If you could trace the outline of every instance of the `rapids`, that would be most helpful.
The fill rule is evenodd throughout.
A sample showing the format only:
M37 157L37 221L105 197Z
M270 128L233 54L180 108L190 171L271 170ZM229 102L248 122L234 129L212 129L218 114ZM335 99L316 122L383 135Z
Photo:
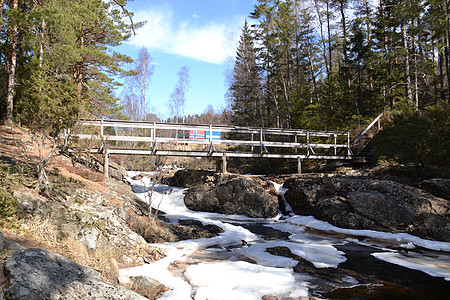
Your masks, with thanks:
M450 243L430 241L406 234L395 234L365 230L353 230L338 228L309 216L281 215L271 219L256 219L238 215L225 215L192 211L186 208L183 199L185 189L152 184L147 178L137 181L130 179L133 189L140 198L151 203L153 207L165 212L165 217L175 224L182 219L200 220L204 225L215 224L225 231L215 238L190 240L173 243L156 244L167 251L168 256L154 263L133 268L120 270L120 274L132 276L145 275L158 280L170 289L158 299L260 299L265 295L274 296L280 299L303 297L314 297L333 299L446 299L450 293ZM271 254L277 249L282 252L282 256ZM276 186L282 196L285 190L281 187Z

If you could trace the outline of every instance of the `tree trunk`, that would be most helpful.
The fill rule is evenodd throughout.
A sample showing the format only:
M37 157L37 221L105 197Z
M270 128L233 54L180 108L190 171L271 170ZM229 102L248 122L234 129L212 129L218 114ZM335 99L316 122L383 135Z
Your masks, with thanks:
M329 71L332 72L332 53L331 48L332 50L331 36L331 32L330 17L329 4L327 0L326 2L326 8L327 24L328 42L328 46L329 64Z
M366 17L367 23L366 25L367 29L367 45L368 49L372 49L371 38L371 26L370 28L371 22L370 23L371 18L370 13L369 0L365 0ZM374 87L374 82L372 73L370 69L368 70L369 74L369 90L372 91Z
M402 21L401 28L403 40L403 46L404 48L406 53L404 59L404 73L405 89L405 93L408 103L408 104L411 108L413 107L413 103L411 85L410 68L409 55L407 37L406 26L405 21Z
M340 3L341 23L343 35L343 44L342 42L343 47L342 52L343 50L344 61L345 73L347 84L347 88L350 89L351 85L351 83L349 73L349 67L347 51L347 37L346 24L345 9L344 0L340 0L339 3Z
M47 134L43 133L42 133L40 137L41 143L40 156L40 160L38 166L38 175L37 182L35 186L35 190L39 191L42 190L47 181L47 177L45 172L45 168L47 164L50 160L57 149L57 145L55 141L48 136ZM45 154L45 139L48 139L52 144L52 148L50 152L46 155Z
M415 109L418 110L419 108L419 98L418 79L418 74L417 57L418 55L416 49L416 45L415 38L412 39L412 43L414 58L414 101Z
M320 30L321 46L323 50L322 53L325 65L325 66L327 77L328 80L330 76L330 70L328 61L326 53L326 38L325 40L322 24L322 17L321 13L317 0L314 1L314 2L317 13L318 19L320 26ZM328 21L328 16L327 19Z
M446 0L446 17L447 31L447 35L446 39L447 41L445 49L446 64L447 78L447 95L446 102L449 103L450 101L450 0Z
M7 107L6 110L6 118L9 123L13 123L13 108L14 104L13 100L15 80L16 63L17 57L18 35L18 24L13 24L11 28L10 42L11 50L11 54L8 72L8 77L7 98L6 103ZM13 5L13 9L16 10L18 9L18 0L14 0Z

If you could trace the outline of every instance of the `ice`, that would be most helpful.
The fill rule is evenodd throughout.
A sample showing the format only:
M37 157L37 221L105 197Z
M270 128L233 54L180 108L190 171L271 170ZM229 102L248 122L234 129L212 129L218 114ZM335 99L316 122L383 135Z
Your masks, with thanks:
M286 247L290 249L291 253L299 256L309 261L315 265L315 267L320 268L337 267L338 264L345 261L346 259L343 252L339 251L331 245L316 243L300 244L298 243L279 241L274 242L258 243L251 246L243 251L243 254L257 262L258 264L271 267L279 267L288 268L296 266L298 262L291 258L273 255L265 251L269 248L278 247Z
M295 216L284 220L289 223L308 227L323 231L330 231L355 236L363 236L385 240L401 242L401 244L409 244L409 248L413 245L437 251L450 251L450 243L427 240L408 234L402 233L389 233L370 230L359 230L340 228L323 221L318 220L311 216Z
M450 243L425 240L408 234L397 234L364 230L355 230L336 227L326 222L318 220L311 216L298 216L291 213L287 218L257 219L239 215L224 215L212 213L190 211L184 204L184 197L186 189L151 183L149 178L145 177L139 180L129 179L137 196L151 205L154 209L164 211L170 222L177 224L180 219L196 219L205 225L213 224L222 228L224 232L215 237L153 245L166 249L167 257L153 263L133 268L119 270L121 274L132 276L145 275L160 281L170 289L157 299L214 299L260 299L264 295L276 296L280 299L291 297L307 297L310 278L305 275L294 273L293 268L298 262L291 258L273 255L267 252L267 248L286 247L293 253L311 262L318 268L336 267L347 259L344 254L332 245L344 244L351 241L360 242L354 237L363 236L393 242L406 249L422 247L440 251L450 251ZM450 263L448 258L438 259L411 252L406 256L390 250L386 252L372 254L377 258L413 269L420 270L434 276L450 280ZM243 223L258 223L290 234L289 240L279 240L267 241L239 225ZM209 253L230 253L227 260L196 261L192 259L195 252L200 250ZM189 264L184 273L176 275L168 269L173 261L184 261ZM345 235L342 239L328 237L311 233L307 228L325 232L333 232ZM345 277L342 281L352 285L359 283L352 277ZM286 191L282 186L275 184L281 196ZM221 247L220 252L207 248L212 246ZM242 257L247 257L247 261L241 261Z
M379 259L395 264L408 268L418 270L426 273L432 276L437 277L443 277L445 280L450 281L450 260L441 260L437 262L436 260L416 253L410 252L406 255L401 254L396 252L384 252L380 253L372 253L373 256Z
M211 300L248 299L260 300L262 296L267 295L276 296L280 297L286 295L288 296L295 292L297 296L308 296L308 289L306 285L300 288L294 277L292 270L281 268L276 268L257 265L242 261L222 261L213 263L205 263L189 266L186 271L185 275L192 286L197 289L194 299L199 300L207 299Z

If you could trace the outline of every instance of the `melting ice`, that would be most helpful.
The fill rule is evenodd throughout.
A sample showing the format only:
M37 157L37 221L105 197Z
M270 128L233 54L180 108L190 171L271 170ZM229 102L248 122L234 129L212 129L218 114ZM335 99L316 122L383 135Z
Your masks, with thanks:
M132 276L145 275L158 280L170 289L158 299L166 299L206 299L213 300L228 299L260 299L264 295L276 296L280 298L291 297L308 296L308 276L292 272L293 268L298 262L290 258L272 255L266 249L280 246L289 248L291 252L311 262L318 268L336 267L346 260L344 253L336 249L333 245L344 244L350 241L356 241L353 236L362 236L396 242L401 247L408 249L418 246L434 250L450 251L450 243L430 241L406 234L395 234L365 230L354 230L339 228L309 216L298 216L291 214L288 218L256 219L238 215L223 215L214 213L196 212L187 209L183 201L185 189L150 183L149 177L138 180L129 179L136 194L144 201L150 202L149 195L146 191L151 190L151 203L153 208L166 212L166 217L175 224L181 219L193 219L201 221L204 225L213 224L225 230L218 237L198 239L156 245L165 249L168 256L156 262L133 268L120 270L120 274ZM403 256L396 251L380 249L380 253L373 253L374 257L412 269L423 271L432 276L444 278L450 282L450 259L438 261L416 254L412 256ZM259 236L239 225L245 223L259 223L290 234L289 240L266 241ZM348 235L346 239L320 237L304 232L306 228ZM227 253L223 258L203 260L195 257L195 252L208 251L212 253ZM185 262L186 266L184 272L178 273L169 270L170 264L176 262ZM276 184L277 189L282 193L286 190ZM348 284L355 284L351 277ZM209 249L210 246L223 247Z

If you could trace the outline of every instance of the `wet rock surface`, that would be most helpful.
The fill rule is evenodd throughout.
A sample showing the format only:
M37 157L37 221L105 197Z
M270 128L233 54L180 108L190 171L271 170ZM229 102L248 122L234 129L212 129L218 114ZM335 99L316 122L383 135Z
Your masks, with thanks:
M68 300L91 299L146 299L138 294L127 289L121 286L115 286L104 282L98 272L90 268L78 264L59 255L40 249L28 249L14 252L12 256L7 259L4 265L4 273L9 283L4 290L7 299L64 299Z
M199 211L214 212L224 214L242 214L250 217L261 218L268 218L276 216L278 212L278 200L277 193L271 182L266 179L255 177L236 175L222 175L212 184L204 184L191 187L186 193L184 200L186 205L189 209Z
M403 232L429 239L450 242L450 204L448 200L433 195L419 188L389 180L373 179L362 177L332 177L330 178L309 178L305 179L299 178L288 180L284 186L288 188L285 197L295 213L301 215L311 215L339 227L354 229L368 229L387 232Z

